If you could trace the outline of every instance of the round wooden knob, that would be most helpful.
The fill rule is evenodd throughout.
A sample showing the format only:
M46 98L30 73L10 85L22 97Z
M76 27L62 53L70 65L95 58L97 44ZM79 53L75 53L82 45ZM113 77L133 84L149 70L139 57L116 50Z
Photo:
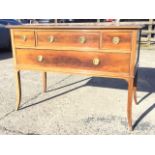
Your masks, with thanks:
M112 41L114 45L115 44L119 44L120 42L120 38L118 37L113 37Z
M80 43L83 44L86 42L86 38L83 36L79 38Z
M96 66L100 64L100 59L98 58L94 58L93 60L93 64Z
M42 57L44 56L41 55L37 56L37 60L38 62L42 62L44 58Z
M55 39L54 36L50 36L48 39L48 42L52 43L52 41L53 43Z

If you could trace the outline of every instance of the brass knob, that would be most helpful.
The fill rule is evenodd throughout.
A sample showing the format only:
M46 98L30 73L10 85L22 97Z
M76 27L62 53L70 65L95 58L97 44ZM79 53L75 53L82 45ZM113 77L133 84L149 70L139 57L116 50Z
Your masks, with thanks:
M94 58L93 60L93 64L96 66L100 64L100 59L98 58Z
M27 40L27 36L23 35L25 36L21 36L21 38L24 42L25 41Z
M48 39L48 40L50 43L54 42L55 39L54 36L50 36Z
M118 37L113 37L112 42L114 44L119 44L120 42L120 38Z
M83 36L79 38L80 43L83 44L86 42L86 38Z
M38 62L42 62L44 58L42 57L44 56L41 55L37 56L37 60Z

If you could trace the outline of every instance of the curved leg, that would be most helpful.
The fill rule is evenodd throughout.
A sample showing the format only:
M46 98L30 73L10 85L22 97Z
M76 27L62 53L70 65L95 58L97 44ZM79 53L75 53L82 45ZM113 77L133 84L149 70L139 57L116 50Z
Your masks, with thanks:
M133 89L134 79L132 78L130 78L128 82L128 97L127 112L128 126L128 128L131 132L132 130L132 103L133 93Z
M43 72L43 78L42 76L43 80L43 92L46 92L47 90L47 73L45 72Z
M18 110L20 106L21 100L21 84L20 71L16 71L16 110Z

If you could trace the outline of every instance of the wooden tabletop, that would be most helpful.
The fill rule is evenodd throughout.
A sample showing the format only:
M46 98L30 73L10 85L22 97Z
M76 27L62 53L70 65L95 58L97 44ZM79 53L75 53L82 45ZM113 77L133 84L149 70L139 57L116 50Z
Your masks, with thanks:
M133 25L134 24L130 25L129 24L127 25L113 23L74 23L70 24L69 22L69 24L65 23L66 24L62 23L58 23L60 24L32 24L16 25L12 25L6 26L7 28L12 29L26 29L24 28L29 29L139 29L143 28L143 25L135 25L137 24Z

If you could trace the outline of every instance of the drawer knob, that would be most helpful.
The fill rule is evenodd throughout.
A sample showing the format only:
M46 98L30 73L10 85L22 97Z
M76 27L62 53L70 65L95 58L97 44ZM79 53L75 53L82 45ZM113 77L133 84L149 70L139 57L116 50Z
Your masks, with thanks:
M94 58L93 60L93 64L96 66L100 64L100 59L98 58Z
M53 43L55 39L54 36L50 36L48 39L48 42L52 43L52 41Z
M38 62L42 62L44 58L42 57L44 56L41 55L37 56L37 60Z
M21 38L24 42L25 41L27 40L27 36L23 35L25 36L21 36Z
M84 44L86 42L86 38L83 36L79 38L79 42L82 44Z
M118 37L113 37L112 42L114 44L119 44L120 42L120 38Z

